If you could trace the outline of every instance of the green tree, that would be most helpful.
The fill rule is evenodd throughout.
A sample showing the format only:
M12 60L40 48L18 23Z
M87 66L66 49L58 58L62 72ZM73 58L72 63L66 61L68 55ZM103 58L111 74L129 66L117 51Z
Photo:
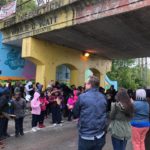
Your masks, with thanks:
M0 0L0 7L7 4L7 3L13 1L11 0Z
M35 9L36 8L36 4L35 0L17 0L17 14L22 15ZM7 4L8 2L15 1L13 0L0 0L0 7Z
M107 74L108 75L110 79L115 80L117 80L119 84L119 87L123 87L129 89L136 89L142 86L144 86L144 82L141 78L140 73L140 68L137 64L136 66L136 60L132 59L128 59L130 60L114 60L112 64L112 71Z
M18 0L17 3L18 8L17 6L17 12L20 13L21 13L21 15L25 13L29 12L35 9L36 8L36 4L35 0Z

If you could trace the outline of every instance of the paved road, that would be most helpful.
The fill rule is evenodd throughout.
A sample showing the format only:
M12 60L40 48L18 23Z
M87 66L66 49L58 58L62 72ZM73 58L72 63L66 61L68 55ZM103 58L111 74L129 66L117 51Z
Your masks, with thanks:
M26 133L24 137L20 137L18 138L12 137L8 139L4 142L5 144L3 149L6 150L77 150L77 135L76 122L69 123L67 122L64 123L63 127L52 127L49 123L49 121L46 122L47 126L46 128L39 131L35 133L32 133L29 127L29 124L27 120L25 122L25 127ZM107 143L104 149L105 150L112 150L110 137L111 136L107 135ZM14 132L13 127L14 124L11 121L9 132ZM129 142L127 150L132 150L130 142Z

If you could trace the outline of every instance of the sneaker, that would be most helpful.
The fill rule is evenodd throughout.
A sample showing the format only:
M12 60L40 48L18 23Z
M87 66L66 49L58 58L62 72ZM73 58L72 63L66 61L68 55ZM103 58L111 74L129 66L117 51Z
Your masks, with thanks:
M43 124L40 126L43 128L47 127Z
M35 127L33 127L32 130L32 132L36 132L37 131Z
M62 128L63 124L62 123L59 124Z
M15 134L16 139L18 136L19 138L19 134Z
M24 136L24 132L23 132L19 134L22 136Z
M7 138L11 137L10 136L7 132L4 136Z
M0 141L2 141L6 139L5 135L4 137L3 135L1 138L0 136Z
M39 124L39 128L45 128L45 125L41 124L40 126Z
M39 127L35 127L35 128L37 131L41 129Z
M53 127L56 127L58 125L55 123L54 122Z

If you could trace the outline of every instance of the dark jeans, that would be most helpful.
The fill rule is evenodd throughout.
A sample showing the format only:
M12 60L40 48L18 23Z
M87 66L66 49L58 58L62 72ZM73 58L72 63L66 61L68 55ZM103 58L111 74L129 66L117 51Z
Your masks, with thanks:
M52 106L51 110L52 112L52 119L53 123L57 123L60 124L62 119L61 116L61 110L59 105L55 106Z
M44 115L48 116L51 112L51 104L48 104L46 107L46 113L45 111L46 114Z
M22 117L23 118L19 118L15 119L15 129L16 131L15 130L16 135L21 134L23 134L23 122L24 118Z
M114 150L125 150L126 149L127 141L128 140L120 140L116 138L112 137L112 141L113 147Z
M41 115L36 115L32 114L32 128L37 126L37 125L39 121L39 116Z
M0 118L0 139L3 135L4 137L4 128L5 124L4 126L5 123L4 118Z
M68 121L71 121L72 119L73 114L72 110L68 110Z
M79 141L78 150L102 150L103 146L104 148L105 142L105 134L102 138L93 140L85 140L80 137L79 136Z
M6 118L4 118L4 128L3 132L4 136L7 135L8 123L9 120Z
M46 111L41 111L41 113L39 117L39 124L43 124L44 123L44 119L45 117Z
M0 118L0 137L5 136L7 135L8 121L8 119L6 118Z

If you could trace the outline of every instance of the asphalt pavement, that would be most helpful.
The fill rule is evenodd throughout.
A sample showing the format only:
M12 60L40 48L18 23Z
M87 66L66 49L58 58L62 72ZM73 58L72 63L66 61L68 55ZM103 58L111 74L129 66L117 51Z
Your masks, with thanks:
M24 122L24 126L25 134L23 137L16 138L14 135L14 121L10 121L9 124L9 129L8 131L11 135L11 137L4 141L3 140L3 145L0 145L0 149L7 150L77 150L78 140L77 123L76 121L70 122L65 121L62 127L60 126L53 127L51 123L50 118L46 119L45 124L46 124L46 128L43 129L34 133L31 131L31 116L27 116ZM107 135L106 144L103 150L112 150L112 147L110 135L109 134ZM132 150L131 146L131 142L129 141L128 145L127 150Z

